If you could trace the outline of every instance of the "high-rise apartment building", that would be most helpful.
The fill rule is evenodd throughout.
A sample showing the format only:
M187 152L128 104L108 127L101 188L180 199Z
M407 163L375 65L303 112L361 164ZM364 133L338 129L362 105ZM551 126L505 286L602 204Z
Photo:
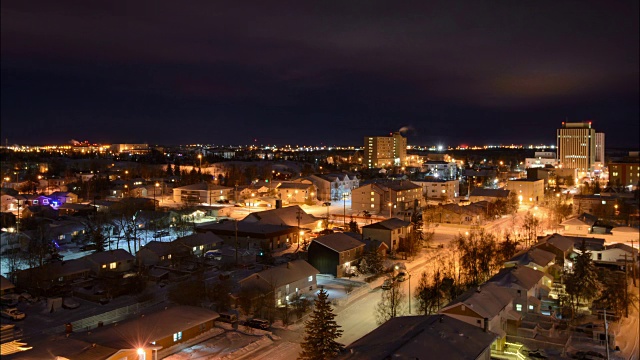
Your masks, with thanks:
M603 164L605 163L605 134L602 132L596 132L595 139L596 139L595 144L595 148L596 152L595 157L595 162L597 162Z
M364 138L364 165L369 168L396 166L401 166L405 164L406 158L407 140L398 131L389 136L367 137Z
M557 130L557 138L558 160L559 164L564 168L571 169L576 169L579 177L586 176L592 172L596 159L596 130L591 126L591 122L562 122L562 128ZM604 135L602 137L604 145Z

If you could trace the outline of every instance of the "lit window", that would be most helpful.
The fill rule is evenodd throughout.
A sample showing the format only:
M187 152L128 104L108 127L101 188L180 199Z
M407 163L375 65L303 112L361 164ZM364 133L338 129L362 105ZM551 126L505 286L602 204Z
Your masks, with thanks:
M373 190L371 193L372 197L374 194Z
M166 257L169 259L171 259L171 254L170 254Z
M105 264L103 264L102 267L104 269L106 269L107 265Z
M194 253L196 251L197 247L194 246L193 249Z
M117 265L117 263L115 262L113 262L109 264L109 267L111 270L116 269Z
M529 310L533 310L534 308L534 306L532 305L530 305L528 306Z
M312 282L313 280L313 276L309 276L308 279L309 282Z
M201 250L203 250L204 246L202 245L200 245L199 248Z
M376 200L372 197L371 199L370 197L370 201L373 202Z
M522 304L516 304L516 310L519 312L523 311L522 310Z
M178 341L182 339L182 332L178 332L173 334L173 340L174 342Z
M371 204L371 208L374 208L376 206L373 204Z

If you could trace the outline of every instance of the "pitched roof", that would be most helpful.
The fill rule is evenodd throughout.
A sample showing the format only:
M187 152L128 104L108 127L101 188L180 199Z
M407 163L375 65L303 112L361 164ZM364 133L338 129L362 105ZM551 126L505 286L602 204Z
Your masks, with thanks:
M458 214L464 214L479 215L487 213L488 201L478 201L480 202L475 202L468 205L451 204L447 204L441 205L441 209L449 211Z
M238 236L249 236L257 238L267 238L271 236L282 234L288 234L293 232L297 232L297 227L285 225L280 225L256 223L241 221L226 221L226 222L201 225L197 226L196 231L199 232L211 232L215 234L226 235L235 235L237 222L237 228Z
M545 274L541 271L532 269L532 268L524 266L504 268L488 280L486 284L492 283L504 287L512 288L513 287L518 286L524 289L529 290L535 286Z
M145 249L151 251L156 254L156 255L161 256L167 255L172 253L172 248L173 248L170 242L164 242L153 240L154 241L149 241L148 243L141 247L140 251L141 250Z
M0 290L4 291L7 290L14 288L15 288L15 285L5 277L1 275L0 276Z
M498 189L496 189L476 188L471 192L470 197L478 196L481 197L487 197L506 198L510 195L510 190Z
M300 216L300 225L304 225L312 223L319 219L314 216L307 213L296 204L295 206L291 206L280 208L251 213L244 218L240 223L254 223L279 225L298 226L298 213Z
M460 360L475 359L490 347L497 336L478 327L445 315L432 315L427 317L421 316L406 316L393 318L348 346L344 355L338 357L338 359L423 359L428 358L437 359Z
M113 250L105 251L101 252L97 252L83 257L82 259L93 262L97 264L102 264L115 261L132 260L136 259L130 253L123 249L117 249Z
M574 247L574 241L571 239L556 233L546 236L542 238L538 239L538 244L534 245L536 247L542 244L546 243L564 252L572 251Z
M312 184L297 182L280 182L278 185L277 189L291 189L306 190L309 188L315 186Z
M198 324L217 319L219 317L218 313L201 307L185 306L175 306L152 313L132 320L121 322L116 326L106 326L93 329L91 333L76 334L78 338L94 343L98 343L102 345L119 349L127 349L136 348L131 344L135 342L138 346L162 339L170 336L175 333L188 329Z
M462 304L466 306L483 318L487 318L491 319L498 315L513 299L513 295L506 289L494 284L490 283L483 285L477 289L473 288L464 293L440 311L444 313L449 309L456 306Z
M530 248L532 249L522 251L513 256L508 262L512 262L521 265L526 265L532 263L542 266L546 266L550 263L556 258L554 253L537 248Z
M365 245L364 243L356 239L351 236L340 233L335 233L326 235L317 238L312 241L322 245L328 248L337 252L341 252L357 248Z
M175 243L179 243L184 244L188 246L209 245L214 244L219 244L223 243L223 239L216 235L210 232L203 233L194 233L194 234L179 238L173 241Z
M200 182L202 183L198 183L184 186L175 188L173 189L184 190L200 191L215 190L230 190L234 189L232 187L228 187L212 184L204 183L206 182Z
M253 287L253 286L269 290L269 287L277 288L283 286L319 273L319 271L305 260L295 260L279 266L273 267L251 275L239 281L243 286Z
M401 220L397 218L389 218L391 219L384 220L379 222L364 226L363 229L377 229L392 230L401 228L409 226L412 223L405 221Z

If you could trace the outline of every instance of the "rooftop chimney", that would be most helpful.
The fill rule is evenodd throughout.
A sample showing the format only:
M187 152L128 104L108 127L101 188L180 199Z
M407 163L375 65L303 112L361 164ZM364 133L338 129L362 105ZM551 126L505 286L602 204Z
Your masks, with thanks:
M488 318L484 318L484 326L483 328L484 332L488 332L489 319Z

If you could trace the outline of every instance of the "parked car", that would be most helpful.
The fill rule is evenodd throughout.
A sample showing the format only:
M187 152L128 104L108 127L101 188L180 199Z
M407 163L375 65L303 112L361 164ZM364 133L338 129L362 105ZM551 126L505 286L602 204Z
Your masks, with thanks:
M154 238L159 238L163 236L169 236L170 234L171 233L167 230L163 230L159 231L156 231L154 235Z
M218 320L224 322L229 323L233 323L237 322L237 318L236 314L227 312L223 312L219 314L219 316Z
M222 260L222 253L218 250L210 250L205 253L205 258L210 258L216 260Z
M384 290L390 290L392 286L392 282L394 282L390 279L386 279L381 287Z
M258 329L267 330L271 327L269 321L262 319L250 319L252 320L245 321L244 325L250 327Z
M326 206L331 206L331 202L324 202L323 201L322 206L328 207Z
M80 305L80 304L76 299L72 298L65 298L63 301L62 307L66 309L75 309L79 307Z
M22 312L20 312L17 308L13 307L11 308L7 308L2 310L0 313L1 316L7 318L14 320L21 320L25 318L26 316L27 315Z
M16 294L6 294L8 295L3 295L0 299L0 304L4 306L7 306L12 307L18 304L19 300L19 296Z

